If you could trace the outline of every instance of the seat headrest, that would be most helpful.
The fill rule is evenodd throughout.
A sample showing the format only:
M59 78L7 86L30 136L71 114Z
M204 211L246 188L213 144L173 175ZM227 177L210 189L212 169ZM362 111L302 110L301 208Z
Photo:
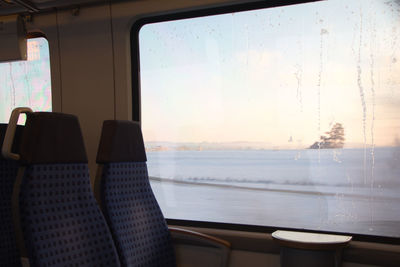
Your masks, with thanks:
M106 120L103 124L102 132L97 157L97 163L124 162L147 162L143 138L139 123L131 121L115 120Z
M34 113L28 113L24 131L23 132L20 148L21 162L26 164L57 163L88 163L80 126L76 116L67 114L47 112L36 112Z
M18 125L16 129L13 143L12 148L12 153L19 153L19 147L22 133L24 126L22 126ZM1 123L0 126L0 151L2 147L3 145L4 139L8 124L5 124ZM0 154L0 160L4 160L5 159L2 154L1 152Z

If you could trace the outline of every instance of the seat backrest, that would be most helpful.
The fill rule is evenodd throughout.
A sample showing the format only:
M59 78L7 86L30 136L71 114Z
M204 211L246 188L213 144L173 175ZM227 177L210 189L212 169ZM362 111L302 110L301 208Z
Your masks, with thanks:
M82 136L78 120L75 116L57 113L38 112L27 114L27 119L22 137L20 149L20 164L24 166L18 179L19 187L19 192L13 192L19 196L18 204L21 228L31 267L33 266L120 266L118 256L109 229L92 193L88 171L87 159Z
M20 254L18 250L13 222L12 203L12 194L17 175L18 167L18 161L6 159L0 154L0 266L21 266ZM18 147L20 136L22 131L22 127L17 127L14 140L13 152L17 152L16 149ZM7 124L0 124L0 148L2 147L7 126Z
M119 121L112 120L104 122L97 158L99 167L95 183L95 192L108 222L117 247L122 266L160 266L167 267L176 265L174 251L167 225L150 186L147 169L145 150L142 135L139 124L131 121Z

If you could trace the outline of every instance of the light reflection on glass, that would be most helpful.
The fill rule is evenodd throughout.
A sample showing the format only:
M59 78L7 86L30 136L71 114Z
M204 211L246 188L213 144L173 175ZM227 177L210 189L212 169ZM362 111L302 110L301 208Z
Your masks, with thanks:
M49 47L46 38L35 38L33 39L28 39L27 43L28 61L20 61L0 63L0 123L7 123L12 110L16 107L29 107L35 111L51 111L51 81L50 70ZM23 124L23 118L18 122Z

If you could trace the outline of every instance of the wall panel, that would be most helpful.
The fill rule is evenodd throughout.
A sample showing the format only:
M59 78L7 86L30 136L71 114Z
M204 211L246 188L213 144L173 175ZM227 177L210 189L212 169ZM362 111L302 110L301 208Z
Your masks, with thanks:
M89 160L89 164L92 180L96 170L95 160L101 128L104 119L114 119L114 86L112 49L111 36L111 30L108 6L99 6L95 7L81 8L78 15L73 15L70 10L59 11L58 15L60 46L61 72L62 88L62 112L78 115L82 128Z

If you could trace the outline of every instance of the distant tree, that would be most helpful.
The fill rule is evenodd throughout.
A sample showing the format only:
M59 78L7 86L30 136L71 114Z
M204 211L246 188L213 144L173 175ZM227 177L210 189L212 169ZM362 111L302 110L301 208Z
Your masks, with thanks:
M308 148L312 149L316 149L321 148L323 149L328 148L343 148L344 142L345 141L344 134L344 129L341 123L335 123L330 131L324 133L328 136L324 135L320 137L320 141L315 142L315 143Z

